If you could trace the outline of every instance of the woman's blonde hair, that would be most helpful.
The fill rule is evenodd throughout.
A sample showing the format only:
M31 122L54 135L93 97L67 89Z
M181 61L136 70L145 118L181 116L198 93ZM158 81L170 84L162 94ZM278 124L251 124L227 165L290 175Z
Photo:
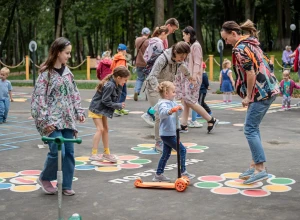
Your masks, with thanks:
M169 31L167 26L159 26L161 27L156 27L154 31L153 32L152 36L150 37L157 37L163 33L168 34Z
M222 64L222 68L225 69L227 64L232 62L226 58L225 58Z
M242 31L246 31L249 35L258 39L258 37L259 31L255 28L254 24L251 20L247 19L245 22L240 25L239 25L234 21L230 21L224 22L222 26L222 30L220 31L224 31L229 34L233 31L234 31L239 35L243 34L242 33Z
M173 83L169 81L164 81L159 84L157 89L161 97L164 98L166 92L169 91L170 88L174 88L175 87Z

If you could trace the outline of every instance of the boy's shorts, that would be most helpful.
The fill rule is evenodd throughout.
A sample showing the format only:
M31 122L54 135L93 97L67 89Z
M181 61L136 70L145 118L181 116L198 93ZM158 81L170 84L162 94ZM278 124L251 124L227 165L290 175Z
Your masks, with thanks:
M88 113L88 117L91 118L98 119L102 119L103 115L94 113L89 110Z

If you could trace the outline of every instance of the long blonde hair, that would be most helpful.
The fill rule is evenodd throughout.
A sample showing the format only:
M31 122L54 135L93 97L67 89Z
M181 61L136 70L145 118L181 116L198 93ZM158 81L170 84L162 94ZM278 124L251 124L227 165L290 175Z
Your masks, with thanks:
M165 81L161 82L158 86L157 90L162 98L164 98L165 94L169 89L174 87L174 84L172 82L168 81Z

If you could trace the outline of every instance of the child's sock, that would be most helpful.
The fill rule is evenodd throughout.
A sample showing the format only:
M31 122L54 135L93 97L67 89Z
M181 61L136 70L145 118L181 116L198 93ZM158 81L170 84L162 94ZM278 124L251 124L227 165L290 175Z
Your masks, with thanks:
M110 152L109 148L104 148L104 152L102 153L109 155L110 153Z
M226 102L226 93L223 93L223 102Z
M232 100L232 93L229 93L228 96L228 102L231 102Z
M92 155L97 155L98 153L98 149L96 148L97 149L92 148Z

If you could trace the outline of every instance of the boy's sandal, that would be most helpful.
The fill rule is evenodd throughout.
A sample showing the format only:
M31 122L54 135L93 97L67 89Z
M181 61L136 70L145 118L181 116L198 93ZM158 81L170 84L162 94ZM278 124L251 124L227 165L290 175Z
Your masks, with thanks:
M208 133L212 132L217 125L219 121L219 120L213 117L212 117L210 121L206 122L208 123L207 131L208 129ZM208 124L213 124L211 125Z
M180 132L183 133L187 133L188 131L188 126L186 125L181 125L181 129Z

